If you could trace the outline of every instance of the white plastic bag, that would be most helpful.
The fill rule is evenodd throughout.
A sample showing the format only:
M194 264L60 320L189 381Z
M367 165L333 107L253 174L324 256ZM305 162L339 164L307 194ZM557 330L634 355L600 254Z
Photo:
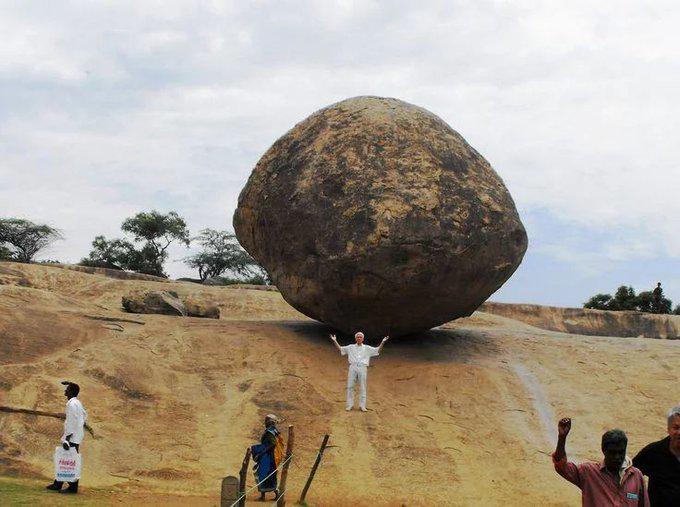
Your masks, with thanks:
M55 480L63 482L73 482L80 479L81 469L81 455L73 448L66 450L60 445L55 448L54 458L55 474Z

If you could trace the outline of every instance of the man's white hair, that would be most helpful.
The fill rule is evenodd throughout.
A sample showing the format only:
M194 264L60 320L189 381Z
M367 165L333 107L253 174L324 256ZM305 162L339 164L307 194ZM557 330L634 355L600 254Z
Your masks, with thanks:
M680 417L680 404L670 410L668 414L668 425L670 426L672 422L675 417Z
M357 336L365 337L364 333L360 331L354 334L355 338L359 337Z

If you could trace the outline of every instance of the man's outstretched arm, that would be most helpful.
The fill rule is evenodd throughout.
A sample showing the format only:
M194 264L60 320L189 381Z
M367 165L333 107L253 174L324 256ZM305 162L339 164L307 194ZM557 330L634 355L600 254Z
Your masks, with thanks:
M568 461L565 448L566 444L566 440L571 428L571 418L562 418L558 424L558 439L555 451L552 456L554 467L558 474L577 486L581 488L582 482L582 478L577 465Z
M340 346L337 341L337 337L333 334L331 334L330 337L331 339L338 351L342 353L341 347Z
M571 428L571 418L562 418L558 423L558 439L554 455L554 457L558 462L566 458L566 440Z
M385 336L381 342L378 348L378 352L379 354L382 350L385 344L389 339L389 336Z

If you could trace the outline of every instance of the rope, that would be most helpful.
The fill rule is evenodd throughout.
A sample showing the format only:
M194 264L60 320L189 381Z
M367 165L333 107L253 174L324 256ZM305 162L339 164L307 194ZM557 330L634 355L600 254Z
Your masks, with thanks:
M232 503L230 507L234 507L247 495L277 472L279 468L292 459L293 455L292 452L284 461L279 464L280 465L275 469L268 475L262 480L247 490L233 503ZM285 494L285 489L284 492Z

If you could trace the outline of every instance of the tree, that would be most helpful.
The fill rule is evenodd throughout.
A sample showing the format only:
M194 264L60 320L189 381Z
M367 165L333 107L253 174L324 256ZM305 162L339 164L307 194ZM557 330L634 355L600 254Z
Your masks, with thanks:
M661 297L660 303L659 307L655 309L656 313L665 314L670 314L672 311L672 300L669 299L665 297Z
M87 266L100 267L119 270L128 269L133 269L129 266L138 264L137 258L139 253L135 248L133 244L126 240L120 239L108 240L102 235L96 237L92 243L92 249L88 257L82 259L80 264Z
M167 249L173 242L177 241L189 247L190 242L189 231L184 220L176 212L172 211L165 215L153 210L149 212L141 212L134 216L126 219L121 226L122 230L132 235L135 241L146 241L141 251L140 263L145 272L159 276L166 276L163 270L163 264L167 257Z
M636 310L647 313L656 313L667 314L671 313L672 305L672 301L668 298L661 296L659 300L654 294L653 291L643 291L638 294L637 301L637 305Z
M613 298L608 305L610 310L626 310L631 311L636 309L637 303L637 298L633 287L622 285L617 290Z
M618 288L614 297L608 294L598 294L592 297L584 304L584 308L617 311L625 310L628 311L638 311L648 313L658 313L667 314L671 313L672 307L672 301L664 296L658 283L656 291L643 291L636 295L633 287L623 285ZM680 311L680 304L675 310Z
M132 242L125 239L118 239L108 240L103 236L96 236L92 244L92 249L88 256L80 261L82 265L129 270L152 275L166 277L162 267L167 257L167 249L173 242L178 241L188 246L190 242L189 233L184 220L174 211L164 215L154 210L150 212L142 212L125 220L121 227L123 231L132 235L135 241L145 241L140 249Z
M678 305L677 305L673 311L673 314L676 315L680 315L680 304Z
M195 239L203 247L202 251L185 259L187 265L198 270L200 279L204 280L219 276L228 271L238 276L254 278L258 275L262 277L262 273L258 272L262 270L252 257L241 247L235 235L227 231L219 231L212 229L203 229Z
M12 258L20 262L31 262L34 257L38 252L57 240L62 238L61 233L56 229L44 224L36 224L28 220L13 218L0 219L0 244L4 249L12 251Z
M584 308L592 309L605 310L610 310L610 304L612 300L612 296L609 294L604 294L600 293L590 298L584 305Z
M638 294L637 299L637 304L636 306L638 311L648 313L652 313L654 305L654 299L653 295L651 291L643 291Z

